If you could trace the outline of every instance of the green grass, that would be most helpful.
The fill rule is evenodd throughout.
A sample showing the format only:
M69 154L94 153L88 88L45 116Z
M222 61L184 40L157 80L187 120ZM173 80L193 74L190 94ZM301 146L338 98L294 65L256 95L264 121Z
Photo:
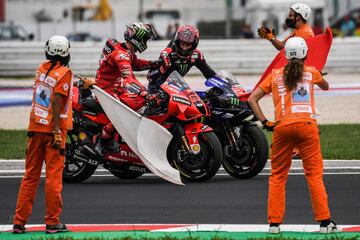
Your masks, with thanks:
M325 159L360 159L360 124L338 124L336 125L321 125L319 126L321 134L320 138L321 140L321 147L324 160ZM268 139L268 142L271 143L272 136L272 132L265 131Z
M360 159L360 124L340 124L338 125L320 125L321 135L321 146L324 159ZM0 159L24 159L25 157L26 139L27 141L26 131L22 130L0 130ZM272 133L266 132L270 144L271 141Z
M26 142L27 140L26 131L22 130L0 130L0 159L24 159L25 157Z

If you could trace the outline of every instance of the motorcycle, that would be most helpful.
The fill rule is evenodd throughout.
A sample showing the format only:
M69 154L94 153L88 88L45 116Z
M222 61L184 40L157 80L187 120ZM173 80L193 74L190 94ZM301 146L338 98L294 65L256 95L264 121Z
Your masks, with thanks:
M173 136L167 150L167 158L171 166L179 170L182 180L198 182L205 181L213 177L221 166L223 156L220 142L211 127L201 123L200 119L210 114L208 107L200 98L187 84L178 73L174 71L161 86L158 96L161 105L153 106L145 103L144 99L135 94L125 94L121 95L122 102L142 115L156 122L166 128ZM73 94L73 130L68 132L68 140L66 144L66 158L63 176L64 182L81 182L89 178L100 164L115 176L121 179L135 179L149 171L141 160L126 143L119 134L115 135L111 151L105 152L103 156L96 152L93 137L100 133L104 125L108 124L109 120L103 110L89 90L78 90L74 87Z
M211 116L206 118L204 123L213 128L221 143L224 155L222 164L226 172L233 177L241 179L254 177L260 173L266 164L268 157L268 141L263 131L259 128L255 122L257 120L247 103L246 91L241 86L236 78L231 74L222 70L217 77L210 78L205 81L205 85L210 88L206 91L200 91L196 93L207 103L211 111ZM231 104L231 101L237 101L237 105Z

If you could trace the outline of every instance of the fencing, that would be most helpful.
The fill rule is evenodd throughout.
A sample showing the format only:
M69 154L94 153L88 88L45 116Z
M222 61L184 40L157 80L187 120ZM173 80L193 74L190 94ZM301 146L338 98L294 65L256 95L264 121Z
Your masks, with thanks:
M239 74L261 74L269 64L277 53L277 51L268 41L256 39L257 40L201 40L199 47L203 52L210 66L217 70L224 69ZM14 76L25 77L32 76L39 63L44 60L44 43L34 42L0 42L0 77ZM334 39L327 63L324 71L344 73L356 73L360 72L360 38L347 38L343 39ZM71 60L70 64L75 73L93 76L98 66L98 61L103 43L86 42L82 43L75 42L71 44ZM154 41L149 43L148 49L138 57L148 59L157 59L161 50L167 45L168 41ZM196 69L192 69L190 73L195 74L200 72ZM145 74L145 72L138 74Z

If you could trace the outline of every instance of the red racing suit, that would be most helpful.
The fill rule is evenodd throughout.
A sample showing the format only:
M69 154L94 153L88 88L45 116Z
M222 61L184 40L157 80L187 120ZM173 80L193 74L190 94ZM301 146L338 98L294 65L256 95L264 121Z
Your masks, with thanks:
M134 98L143 98L146 94L146 88L134 77L133 71L140 71L149 69L157 65L157 61L150 61L142 59L138 59L134 52L132 52L126 47L125 43L121 43L116 40L109 38L106 42L99 60L99 67L96 74L96 85L114 97L122 101L126 104L130 106L128 102L129 98L124 96L132 95L131 101L134 101ZM104 127L102 134L102 138L105 139L111 138L115 132L115 127L110 123Z

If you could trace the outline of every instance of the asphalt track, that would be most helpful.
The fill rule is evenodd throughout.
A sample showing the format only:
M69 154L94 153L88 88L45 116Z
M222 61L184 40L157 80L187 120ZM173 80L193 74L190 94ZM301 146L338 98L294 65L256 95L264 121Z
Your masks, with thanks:
M177 186L166 182L154 176L142 177L136 180L120 180L114 177L93 177L81 184L64 184L63 195L64 207L62 217L62 222L74 224L140 223L216 224L266 224L267 188L268 175L261 175L249 180L238 180L228 176L217 176L213 179L204 183L187 183L185 187ZM359 225L360 221L360 174L325 174L324 178L328 193L330 206L333 218L340 224ZM287 187L287 210L284 224L316 224L313 219L308 192L304 176L300 175L290 175ZM0 224L8 224L8 217L14 212L18 190L21 179L8 177L0 179ZM33 212L28 224L38 224L43 223L44 209L44 194L43 189L44 179L43 177L35 202Z

